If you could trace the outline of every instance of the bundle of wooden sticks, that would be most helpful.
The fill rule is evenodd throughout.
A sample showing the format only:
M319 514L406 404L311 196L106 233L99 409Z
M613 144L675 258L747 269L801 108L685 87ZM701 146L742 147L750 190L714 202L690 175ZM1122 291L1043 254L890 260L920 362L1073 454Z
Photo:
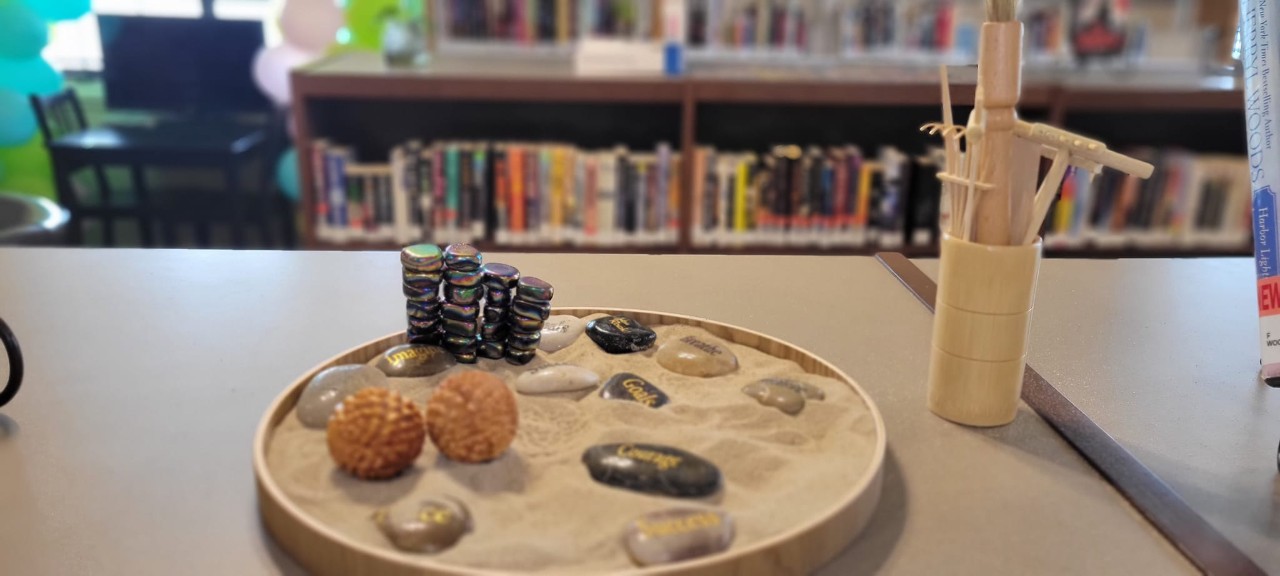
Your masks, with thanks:
M1093 175L1106 166L1144 179L1152 175L1152 165L1107 149L1104 143L1043 124L1026 122L1017 118L1016 109L1020 92L1022 26L1016 19L1018 0L986 0L987 22L983 25L979 50L978 78L974 107L965 126L953 124L950 90L946 67L941 67L943 122L927 123L920 129L944 138L945 169L938 174L950 214L949 221L940 222L944 231L955 238L990 245L1017 245L1035 242L1069 165ZM1036 189L1041 156L1053 159L1051 167Z

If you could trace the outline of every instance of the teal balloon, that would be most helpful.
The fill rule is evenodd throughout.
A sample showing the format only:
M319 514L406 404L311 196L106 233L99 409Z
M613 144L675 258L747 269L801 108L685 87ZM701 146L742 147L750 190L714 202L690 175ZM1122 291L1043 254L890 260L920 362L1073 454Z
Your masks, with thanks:
M37 129L36 118L25 95L9 90L0 89L0 148L22 144L32 138Z
M295 202L299 200L300 194L300 178L296 148L291 147L280 156L276 168L276 183L286 196Z
M20 0L43 19L48 21L69 20L77 19L90 11L91 0Z
M0 0L0 57L22 59L38 57L48 42L48 25L33 11L25 4L12 0Z
M17 59L0 58L0 89L12 90L21 94L32 94L48 95L60 91L65 84L60 74L41 58L37 58Z

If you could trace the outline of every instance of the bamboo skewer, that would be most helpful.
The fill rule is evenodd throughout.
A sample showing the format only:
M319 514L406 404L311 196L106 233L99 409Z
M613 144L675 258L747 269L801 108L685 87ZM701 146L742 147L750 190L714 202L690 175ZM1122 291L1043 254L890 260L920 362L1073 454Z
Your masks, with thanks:
M1043 222L1046 217L1060 186L1072 155L1071 151L1061 147L1056 153L1052 164L1035 197L1032 218L1022 236L1021 244L1028 244L1034 241Z
M977 240L973 228L973 222L978 209L980 199L977 195L979 173L986 134L986 120L982 104L982 88L979 84L975 97L975 106L970 115L966 131L965 174L968 184L966 192L963 196L963 217L960 238L969 241ZM983 180L983 197L990 196L995 187L990 182Z
M948 73L945 65L940 65L939 69L940 73L943 111L943 120L946 126L953 127L953 114L951 102ZM957 166L959 151L959 145L958 136L948 136L944 134L946 160L945 169L946 173L953 173ZM949 193L949 199L952 204L952 219L950 224L952 236L956 234L955 223L957 214L956 210L958 201L955 186L948 186L944 183ZM952 134L956 134L959 130L952 130Z

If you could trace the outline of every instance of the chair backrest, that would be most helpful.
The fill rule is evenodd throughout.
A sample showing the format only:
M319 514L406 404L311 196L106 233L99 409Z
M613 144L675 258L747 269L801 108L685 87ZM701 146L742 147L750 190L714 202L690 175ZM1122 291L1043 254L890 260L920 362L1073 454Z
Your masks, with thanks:
M33 109L37 117L43 137L48 142L65 135L84 130L88 128L81 105L74 89L69 87L62 91L49 96L31 95L30 100Z

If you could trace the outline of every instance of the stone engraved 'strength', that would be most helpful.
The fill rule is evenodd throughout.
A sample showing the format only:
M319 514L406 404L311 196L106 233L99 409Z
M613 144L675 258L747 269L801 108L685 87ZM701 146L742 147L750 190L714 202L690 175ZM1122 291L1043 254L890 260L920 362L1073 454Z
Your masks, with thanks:
M693 336L685 336L681 341L710 354L715 355L723 354L723 350L719 347L713 344L705 342Z

